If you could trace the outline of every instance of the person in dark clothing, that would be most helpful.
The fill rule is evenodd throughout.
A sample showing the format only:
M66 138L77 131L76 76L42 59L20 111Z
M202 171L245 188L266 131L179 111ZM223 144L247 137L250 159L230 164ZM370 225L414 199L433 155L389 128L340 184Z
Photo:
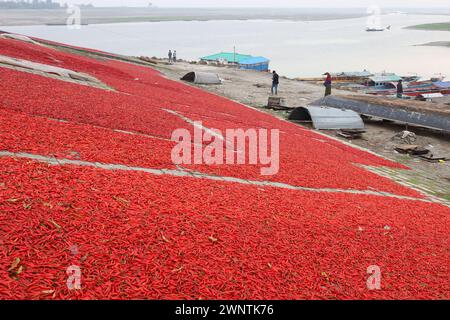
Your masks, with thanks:
M172 61L172 59L173 55L171 50L169 50L168 55L169 63L173 62Z
M277 71L273 71L272 86L271 92L273 96L278 94L279 76L276 72Z
M332 79L330 73L326 72L328 73L323 74L327 76L324 83L325 89L325 96L327 96L331 95L332 87Z
M398 98L402 99L403 97L403 82L404 81L400 80L399 81L397 84L397 98Z

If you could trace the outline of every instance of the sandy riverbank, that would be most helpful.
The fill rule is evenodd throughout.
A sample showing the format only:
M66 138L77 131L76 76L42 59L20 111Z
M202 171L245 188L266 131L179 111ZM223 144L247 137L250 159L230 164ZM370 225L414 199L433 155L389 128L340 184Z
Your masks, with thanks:
M349 141L338 137L336 130L322 131L326 135L337 138L356 146L368 149L378 154L406 165L412 168L411 172L401 173L400 181L424 186L438 196L450 200L450 163L429 163L419 159L397 153L393 148L402 142L392 139L396 134L406 129L405 125L380 121L365 122L367 132L361 140ZM218 73L223 80L223 85L201 86L201 88L226 97L271 114L279 118L287 119L289 112L269 110L265 108L270 93L271 75L267 73L240 70L224 67L197 65L183 62L172 65L158 64L156 68L171 79L178 80L189 71L211 72ZM285 98L288 106L303 106L323 97L324 88L319 85L290 79L282 78L280 85L280 96ZM442 155L450 157L450 135L445 133L426 129L409 127L408 130L413 131L417 136L416 144L429 148L436 155ZM343 95L353 94L347 91L334 90L332 94Z

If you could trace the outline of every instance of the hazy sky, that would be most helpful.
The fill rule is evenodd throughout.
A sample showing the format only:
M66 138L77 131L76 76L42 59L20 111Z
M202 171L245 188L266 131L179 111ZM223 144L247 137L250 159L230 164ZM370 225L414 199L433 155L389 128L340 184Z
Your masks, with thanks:
M260 6L269 7L330 7L334 8L339 7L366 7L372 4L377 4L382 7L434 7L438 6L445 7L450 7L450 0L332 0L244 0L59 0L59 2L78 3L91 3L97 6L145 6L150 2L161 7L262 7Z

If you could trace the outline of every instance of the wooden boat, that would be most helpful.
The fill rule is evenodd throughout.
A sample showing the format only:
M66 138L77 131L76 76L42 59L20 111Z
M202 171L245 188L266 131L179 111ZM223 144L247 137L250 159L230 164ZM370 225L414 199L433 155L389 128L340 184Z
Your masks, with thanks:
M431 87L429 88L408 88L404 90L403 95L406 96L412 97L416 97L422 94L427 94L440 93L444 95L449 94L445 92L450 92L450 90L444 90L436 88ZM388 90L376 90L368 91L365 93L372 95L387 96L396 95L397 93L396 89L390 89Z
M378 32L385 31L385 28L379 27L370 27L366 28L366 31L369 32Z
M374 26L376 27L367 27L366 30L368 32L381 32L387 30L391 30L391 26L389 26L385 28L378 26Z

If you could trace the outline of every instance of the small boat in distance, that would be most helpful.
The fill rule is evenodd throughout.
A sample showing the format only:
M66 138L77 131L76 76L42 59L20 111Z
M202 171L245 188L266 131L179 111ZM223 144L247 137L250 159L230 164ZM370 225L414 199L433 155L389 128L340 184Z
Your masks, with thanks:
M391 28L391 26L386 27L388 28L378 27L367 27L366 30L368 32L379 32L387 30L390 30Z

